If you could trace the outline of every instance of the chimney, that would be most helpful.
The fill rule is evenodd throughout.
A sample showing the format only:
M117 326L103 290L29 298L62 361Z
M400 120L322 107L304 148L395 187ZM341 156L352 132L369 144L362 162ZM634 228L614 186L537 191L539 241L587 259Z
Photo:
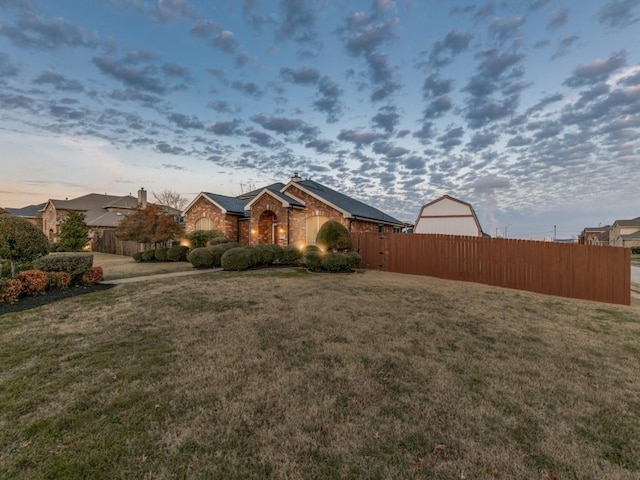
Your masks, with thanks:
M299 177L297 171L296 173L295 171L294 176L291 177L291 181L294 182L298 182L302 180L302 179L303 178Z
M146 208L147 204L147 194L146 190L142 187L138 191L138 207L143 209Z

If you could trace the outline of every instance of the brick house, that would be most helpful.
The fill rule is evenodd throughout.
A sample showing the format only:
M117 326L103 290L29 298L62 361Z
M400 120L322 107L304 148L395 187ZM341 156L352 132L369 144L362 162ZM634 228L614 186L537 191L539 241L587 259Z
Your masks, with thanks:
M606 226L590 227L585 227L581 233L578 237L578 243L582 244L604 246L609 246L610 240L610 232L611 226L605 225Z
M295 174L287 184L277 183L234 197L205 192L199 193L185 209L183 213L187 233L197 230L220 230L229 238L245 245L273 243L283 246L314 244L319 227L330 219L340 222L351 232L386 232L401 231L404 223L372 207L309 179L305 180Z
M611 227L609 239L611 247L612 246L631 248L640 248L640 217L635 217L637 218L626 220L615 220Z

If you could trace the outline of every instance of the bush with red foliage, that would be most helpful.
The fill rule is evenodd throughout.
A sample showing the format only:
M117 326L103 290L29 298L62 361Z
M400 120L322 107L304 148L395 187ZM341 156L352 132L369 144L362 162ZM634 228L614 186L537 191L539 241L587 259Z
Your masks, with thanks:
M23 283L23 294L28 295L36 295L44 293L49 285L49 278L46 272L38 270L25 270L15 275L13 278Z
M10 279L0 285L0 303L15 304L19 296L23 293L23 282L19 280L15 279Z
M91 267L82 277L82 283L85 285L94 285L102 281L104 277L103 276L103 271L102 267L98 266L96 267Z

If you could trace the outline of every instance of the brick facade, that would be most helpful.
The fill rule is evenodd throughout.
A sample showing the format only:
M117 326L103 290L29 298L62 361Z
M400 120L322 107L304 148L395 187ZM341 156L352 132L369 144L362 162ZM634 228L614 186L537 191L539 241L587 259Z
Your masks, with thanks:
M200 198L196 202L184 215L185 223L185 232L189 233L196 230L196 222L202 218L210 218L212 229L222 231L226 237L234 241L239 240L239 232L238 228L239 218L237 215L231 215L223 213L219 208L204 198Z

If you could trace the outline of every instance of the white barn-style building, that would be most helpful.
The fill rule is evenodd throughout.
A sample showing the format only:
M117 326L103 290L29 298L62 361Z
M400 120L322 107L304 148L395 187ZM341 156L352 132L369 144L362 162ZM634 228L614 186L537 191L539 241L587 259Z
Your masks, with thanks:
M440 234L470 236L481 237L486 235L483 232L475 212L471 204L447 195L443 196L423 206L416 221L414 229L414 233L419 234Z

